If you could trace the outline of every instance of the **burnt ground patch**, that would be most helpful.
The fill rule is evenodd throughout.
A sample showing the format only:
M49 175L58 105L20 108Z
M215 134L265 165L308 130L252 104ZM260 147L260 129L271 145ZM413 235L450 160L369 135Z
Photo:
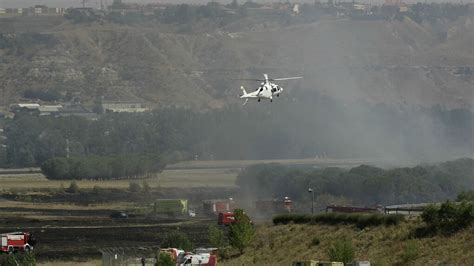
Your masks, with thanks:
M191 201L200 201L208 199L228 198L237 194L237 188L195 187L197 188L165 188L155 189L146 193L141 192L137 193L130 192L126 189L101 189L100 192L95 192L91 189L83 189L78 193L69 193L61 191L51 191L47 190L41 191L46 193L32 196L28 196L21 193L16 193L8 192L0 194L0 198L17 201L23 201L27 199L32 202L55 203L65 203L72 202L77 205L83 205L112 202L134 202L147 203L151 202L155 199L162 198L185 198Z
M56 224L57 227L44 227L45 223L42 222L33 227L22 226L21 230L31 232L37 241L35 248L35 255L38 260L64 260L73 258L90 259L95 259L100 258L100 249L108 247L142 247L159 246L166 233L176 230L182 231L189 237L196 247L209 245L208 240L207 232L210 221L198 221L190 223L175 223L169 224L141 225L130 223L130 221L117 223L111 223L107 225L97 225L93 223L86 222L82 222L82 225L73 225L78 227L70 227L72 224L65 223L61 226ZM0 229L2 232L19 231L18 227L5 227Z

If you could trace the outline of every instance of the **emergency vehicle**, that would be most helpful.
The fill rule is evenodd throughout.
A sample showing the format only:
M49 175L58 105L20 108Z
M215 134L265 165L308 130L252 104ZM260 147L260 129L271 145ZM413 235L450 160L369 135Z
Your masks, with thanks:
M36 241L35 240L30 233L24 232L14 232L1 234L0 235L1 248L0 251L5 252L12 253L17 251L21 251L28 252L32 251Z
M217 266L217 259L216 255L206 254L188 254L182 258L182 261L177 263L177 265L182 266L198 266L196 265L205 266Z

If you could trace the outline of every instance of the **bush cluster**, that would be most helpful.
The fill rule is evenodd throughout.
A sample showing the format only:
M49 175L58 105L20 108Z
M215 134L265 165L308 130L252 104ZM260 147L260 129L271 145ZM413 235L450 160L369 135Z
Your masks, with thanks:
M135 177L139 176L143 176L149 173L158 172L164 168L164 165L158 156L148 155L122 155L120 156L100 156L78 157L67 158L61 157L56 157L48 160L41 165L41 169L44 175L49 179L59 180L70 179L114 179Z
M161 244L160 247L163 248L176 248L186 250L188 251L193 249L193 244L186 234L180 231L173 231L168 233L167 233L163 239Z
M425 209L421 216L426 225L425 229L427 233L435 234L439 232L447 234L450 234L472 225L474 222L474 204L466 202L461 202L460 204L456 204L447 200L446 202L439 206L431 205Z
M337 240L327 251L327 253L331 261L339 261L345 263L349 263L353 261L355 257L355 250L352 244L349 240Z
M36 265L36 261L34 255L31 253L26 253L22 254L18 253L19 254L0 254L0 265L5 266L32 266Z
M400 223L400 222L404 220L404 216L397 214L390 214L386 215L382 214L367 214L353 213L349 214L343 213L326 213L322 214L313 215L305 214L287 214L275 216L273 219L273 223L276 225L281 224L287 224L291 222L298 224L313 224L317 223L324 224L353 224L360 228L369 227L367 226L396 225Z

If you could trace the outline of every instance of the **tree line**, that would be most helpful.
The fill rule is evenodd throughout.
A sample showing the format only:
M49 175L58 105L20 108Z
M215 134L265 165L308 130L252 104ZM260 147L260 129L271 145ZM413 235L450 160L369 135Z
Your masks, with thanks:
M44 175L49 179L63 180L70 179L111 179L130 178L143 177L161 171L165 165L164 161L156 155L132 155L110 156L99 156L77 157L70 158L58 157L49 159L41 165L41 169Z
M19 114L13 119L5 119L4 124L6 155L0 163L1 167L26 167L39 166L49 159L56 157L110 156L136 154L157 154L166 162L193 159L203 160L216 159L269 159L306 158L324 155L335 158L363 157L368 158L389 157L408 162L413 158L441 159L448 157L473 154L474 146L472 130L474 114L467 110L448 110L438 107L402 110L386 105L371 105L363 103L346 104L313 92L293 90L293 98L282 98L269 105L248 104L244 108L240 105L230 105L224 108L199 112L187 109L169 108L142 114L112 113L102 114L97 122L74 116L67 117L37 116Z
M252 166L244 170L237 178L237 183L245 195L258 195L263 198L268 197L281 198L288 195L296 201L311 202L310 195L306 192L308 188L312 188L316 196L316 204L321 196L329 196L333 199L345 198L345 202L356 205L373 206L377 204L383 205L426 202L437 202L455 198L458 193L468 188L474 188L474 160L466 158L433 165L421 165L410 168L396 168L387 170L375 167L363 165L349 170L338 168L315 169L269 164Z

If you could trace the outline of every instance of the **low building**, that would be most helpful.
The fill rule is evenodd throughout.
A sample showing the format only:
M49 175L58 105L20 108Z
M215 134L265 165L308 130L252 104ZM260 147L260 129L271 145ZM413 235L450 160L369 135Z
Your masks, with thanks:
M40 105L36 103L17 103L19 104L14 104L10 106L10 108L11 112L15 113L22 112L27 112L31 113L34 112L38 112Z
M38 109L40 117L41 116L54 115L58 113L62 109L62 105L40 105Z
M383 212L383 210L382 206L369 207L349 206L344 206L330 205L326 207L326 212L330 212L347 213L379 213Z
M357 3L354 3L353 5L353 9L358 11L367 12L370 10L370 5Z
M149 111L149 110L145 105L143 102L127 101L102 101L101 106L104 112L123 112L136 113Z
M82 117L91 120L97 120L99 116L95 113L89 110L82 105L80 104L65 104L59 111L56 115L60 117L75 116Z

